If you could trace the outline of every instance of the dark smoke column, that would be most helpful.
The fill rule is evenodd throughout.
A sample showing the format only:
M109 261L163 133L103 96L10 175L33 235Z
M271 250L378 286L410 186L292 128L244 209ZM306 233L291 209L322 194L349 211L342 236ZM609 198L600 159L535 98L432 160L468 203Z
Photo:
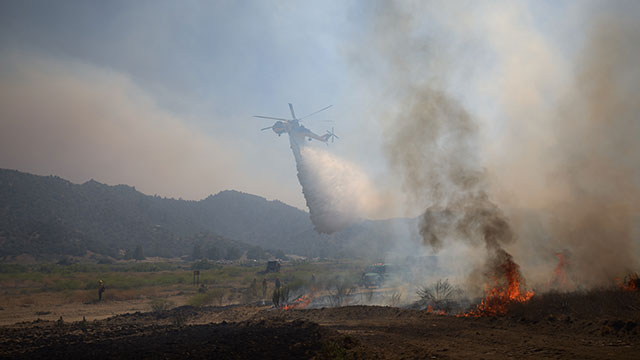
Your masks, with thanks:
M477 127L472 118L458 102L442 91L424 88L414 90L406 100L407 104L394 120L395 129L390 146L392 164L402 173L406 187L417 199L423 199L428 204L420 220L419 230L424 242L437 251L449 242L462 241L475 248L484 248L485 267L473 271L471 275L483 277L482 282L489 283L498 282L500 286L511 286L513 277L520 279L517 265L503 247L515 240L515 235L506 216L490 199L487 192L488 187L485 173L477 156ZM508 273L506 269L518 274Z

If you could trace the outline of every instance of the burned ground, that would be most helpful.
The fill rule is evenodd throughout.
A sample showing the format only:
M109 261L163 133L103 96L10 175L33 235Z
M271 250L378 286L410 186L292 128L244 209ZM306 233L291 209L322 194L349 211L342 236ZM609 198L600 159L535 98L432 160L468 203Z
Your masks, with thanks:
M182 307L160 312L126 314L98 321L65 323L42 321L17 324L0 328L0 357L5 358L202 358L426 358L453 359L484 358L578 358L587 359L610 358L637 358L640 347L640 313L633 307L638 305L638 293L629 293L623 303L627 308L619 312L612 311L621 303L619 299L612 302L610 306L600 306L601 311L592 314L576 304L594 301L581 295L578 300L564 299L564 307L544 307L545 299L540 300L524 313L522 308L503 317L465 318L430 314L424 311L375 306L356 306L284 311L267 307L241 306L195 308Z
M113 318L89 324L76 323L60 325L56 322L39 322L3 329L0 333L1 338L2 358L46 359L57 358L84 358L99 359L132 358L172 359L181 358L215 358L220 359L253 358L273 359L278 358L309 358L321 352L331 338L332 331L321 327L317 324L302 320L287 322L277 320L231 323L225 322L182 326L178 324L162 325L156 324L152 317L138 316L126 316Z

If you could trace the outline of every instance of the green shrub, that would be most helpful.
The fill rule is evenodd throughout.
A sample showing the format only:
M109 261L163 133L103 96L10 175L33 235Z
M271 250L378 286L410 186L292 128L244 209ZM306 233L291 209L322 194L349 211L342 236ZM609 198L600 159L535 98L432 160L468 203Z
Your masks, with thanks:
M188 300L188 304L195 307L200 307L210 305L216 303L220 306L222 305L226 292L224 289L218 288L214 288L203 293L199 293L195 294Z
M18 264L8 264L0 263L0 273L19 273L26 272L28 271L28 267Z

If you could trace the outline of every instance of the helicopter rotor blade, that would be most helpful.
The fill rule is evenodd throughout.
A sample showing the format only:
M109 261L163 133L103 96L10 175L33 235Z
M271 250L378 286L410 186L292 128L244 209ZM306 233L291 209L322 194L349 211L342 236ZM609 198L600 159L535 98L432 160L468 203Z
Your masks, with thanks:
M270 127L262 128L261 131L268 130L268 129L272 129L274 127L272 126Z
M299 120L307 118L320 112L328 109L334 105L330 105L326 107L314 112L303 117L298 119Z
M260 118L276 120L287 121L291 121L288 119L274 117L260 116L254 116L252 117Z
M288 103L291 113L293 119L296 120L296 117L294 112L293 105L290 103ZM299 120L298 118L297 120Z

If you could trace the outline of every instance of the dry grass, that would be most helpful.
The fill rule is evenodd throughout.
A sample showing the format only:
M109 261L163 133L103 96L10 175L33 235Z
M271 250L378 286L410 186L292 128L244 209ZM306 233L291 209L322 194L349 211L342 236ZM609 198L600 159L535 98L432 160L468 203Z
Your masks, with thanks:
M74 291L69 291L65 293L65 301L68 303L86 303L97 299L97 291L85 290L76 290Z
M33 297L29 296L25 296L20 299L20 305L31 305L35 304L35 301Z
M165 311L175 307L176 306L175 302L165 299L157 298L152 300L149 304L151 311L156 312Z
M188 301L188 304L195 307L198 307L210 305L215 305L222 306L224 300L227 295L226 289L222 288L214 288L206 291L206 292L194 294Z
M123 301L141 299L146 295L147 291L146 290L132 289L130 290L110 290L107 294L106 290L103 296L103 300ZM97 293L96 296L97 298Z

